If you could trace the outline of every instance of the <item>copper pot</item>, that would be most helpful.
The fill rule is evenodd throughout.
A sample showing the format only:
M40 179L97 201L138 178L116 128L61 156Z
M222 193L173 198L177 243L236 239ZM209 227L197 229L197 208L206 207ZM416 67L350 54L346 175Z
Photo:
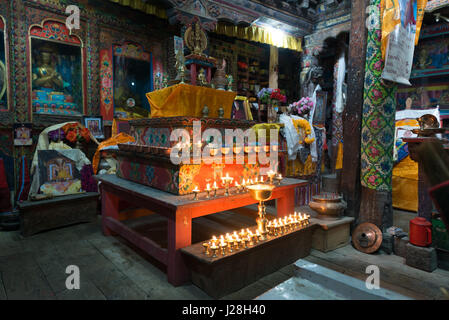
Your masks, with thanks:
M333 193L323 192L322 194L316 195L312 197L312 201L309 203L309 207L318 213L318 218L340 218L344 210L347 206L346 202L342 198L339 194Z

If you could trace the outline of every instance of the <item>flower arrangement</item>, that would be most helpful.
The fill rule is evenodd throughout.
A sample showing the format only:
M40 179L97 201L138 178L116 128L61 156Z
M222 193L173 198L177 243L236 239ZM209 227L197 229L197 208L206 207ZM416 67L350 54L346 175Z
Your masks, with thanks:
M271 100L277 100L282 103L286 103L286 96L282 94L280 89L264 88L263 88L258 92L257 96L262 103L269 103L271 98Z
M310 144L314 142L315 140L314 138L308 137L311 133L311 129L312 131L310 124L307 120L303 119L297 119L299 120L293 119L293 123L298 133L300 133L301 128L303 130L304 130L306 137L305 136L304 141L306 144Z
M290 108L296 111L297 114L301 116L302 115L308 114L311 110L313 106L313 102L311 98L309 97L303 97L298 101L291 104L290 103Z
M90 134L89 130L80 124L78 123L69 123L62 127L63 132L64 130L65 138L66 140L71 143L82 142L89 142L90 140Z
M257 96L259 100L263 103L268 103L272 93L273 89L269 88L263 88L258 92Z
M274 100L277 100L282 103L286 103L286 96L282 94L280 89L273 89L271 93L270 98Z

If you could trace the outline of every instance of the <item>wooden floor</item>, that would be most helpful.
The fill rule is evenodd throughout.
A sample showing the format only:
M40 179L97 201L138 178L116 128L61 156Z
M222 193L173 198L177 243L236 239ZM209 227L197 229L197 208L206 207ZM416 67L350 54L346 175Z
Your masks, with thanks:
M121 239L114 237L104 237L101 232L99 221L93 223L76 225L39 234L23 239L18 232L0 232L0 299L165 299L187 300L210 299L205 293L195 286L190 284L175 288L167 282L164 267L149 257L137 251ZM411 268L405 265L402 258L392 255L379 254L369 255L358 252L350 245L325 254L314 250L307 260L360 279L366 279L366 266L373 264L378 265L381 271L381 286L418 299L443 299L449 297L449 272L439 269L430 273ZM193 223L194 243L208 238L213 233L235 230L238 226L255 224L249 214L226 212L199 219ZM252 299L290 278L294 273L295 267L290 265L222 299ZM68 265L75 265L80 268L81 286L80 290L67 290L65 284L67 275L65 271ZM156 218L144 228L135 221L130 221L130 226L141 229L149 230L161 239L165 233L165 221Z

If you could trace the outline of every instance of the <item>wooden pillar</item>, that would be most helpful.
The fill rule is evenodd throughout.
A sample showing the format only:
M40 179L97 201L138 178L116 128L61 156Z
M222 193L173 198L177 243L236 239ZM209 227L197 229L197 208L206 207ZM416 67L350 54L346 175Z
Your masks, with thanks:
M364 101L362 115L361 146L361 197L360 212L356 223L370 222L376 224L379 228L384 229L392 225L393 221L392 196L392 178L396 100L397 84L384 82L381 78L383 66L381 48L381 28L380 23L372 25L372 28L368 31L367 50L368 54L366 59ZM380 18L381 14L378 6L382 0L373 0L370 12L372 16L370 20Z
M344 197L348 204L346 215L357 218L360 206L361 187L360 178L360 162L361 128L363 97L366 52L367 34L365 23L367 16L366 9L369 4L369 0L352 0L350 43L348 51L348 76L347 83L348 87L347 102L343 114L343 138L344 142L343 153L343 164L341 186Z
M269 88L277 89L278 87L278 48L274 46L270 46L270 52L269 73Z

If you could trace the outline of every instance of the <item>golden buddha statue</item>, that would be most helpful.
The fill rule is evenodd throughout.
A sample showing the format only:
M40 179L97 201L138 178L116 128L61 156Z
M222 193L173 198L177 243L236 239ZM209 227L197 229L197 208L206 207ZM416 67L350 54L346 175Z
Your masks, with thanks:
M203 52L207 47L207 43L208 43L207 39L206 34L202 29L200 23L197 21L194 26L189 26L185 32L184 39L187 46L193 54L201 56L205 55L203 53Z
M64 87L64 82L61 75L57 72L56 68L56 64L54 60L53 61L53 56L56 52L55 48L50 45L46 44L39 49L39 55L37 63L37 67L33 69L32 80L33 88L41 89L62 90Z

